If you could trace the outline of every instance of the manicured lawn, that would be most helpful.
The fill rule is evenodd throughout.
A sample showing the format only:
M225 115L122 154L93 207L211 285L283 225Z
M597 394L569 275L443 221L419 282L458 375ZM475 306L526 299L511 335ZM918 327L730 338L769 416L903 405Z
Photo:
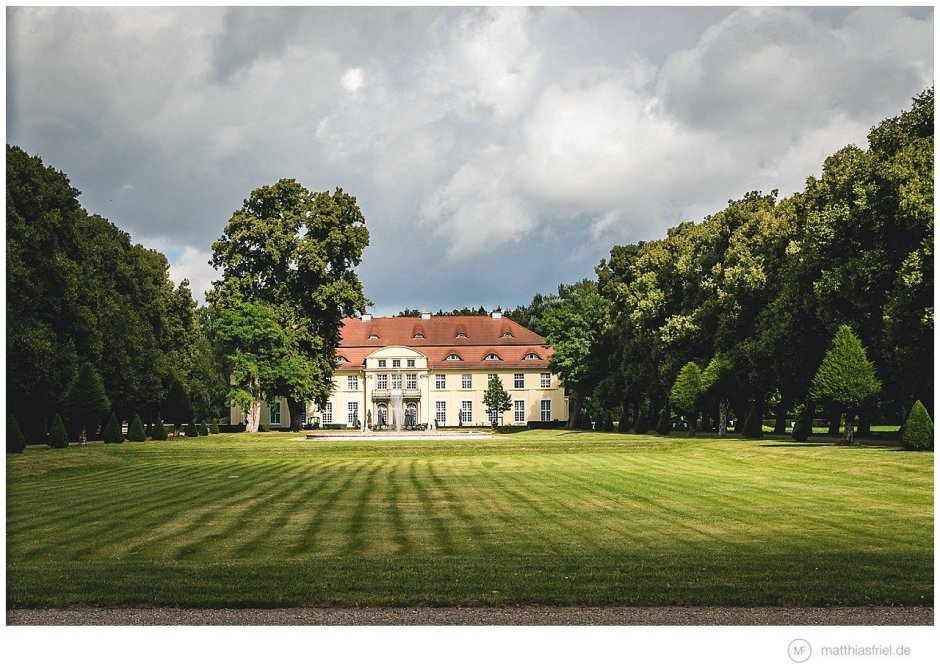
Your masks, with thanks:
M933 603L933 455L875 446L844 448L821 442L799 445L787 439L742 441L532 430L484 441L444 442L324 443L297 440L288 434L225 435L156 443L41 449L7 457L7 606L94 604L223 606L464 604L779 605L929 605Z

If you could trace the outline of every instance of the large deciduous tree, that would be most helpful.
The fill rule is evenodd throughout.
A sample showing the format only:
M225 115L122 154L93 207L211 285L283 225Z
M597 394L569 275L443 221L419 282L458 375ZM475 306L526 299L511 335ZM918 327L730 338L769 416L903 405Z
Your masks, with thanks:
M559 287L559 306L543 317L541 323L546 339L554 351L548 363L549 369L558 375L573 400L567 427L573 428L579 417L585 398L589 392L605 375L606 358L601 352L601 341L603 326L607 317L608 301L598 293L597 284L589 280L584 280L569 286L563 285Z
M672 387L670 394L670 402L674 408L684 416L688 426L689 436L694 436L695 430L696 417L703 391L702 378L702 372L699 366L693 362L688 362L681 369Z
M369 240L364 218L353 197L338 188L333 192L311 192L292 179L283 179L274 184L255 189L230 219L221 237L213 245L212 265L223 272L209 296L211 307L222 312L246 303L264 304L270 308L288 341L289 367L283 366L277 382L255 381L258 393L284 395L288 400L292 429L299 429L304 404L310 401L324 407L331 392L336 348L339 344L342 319L364 311L367 303L355 269Z
M848 325L843 325L838 328L831 345L813 379L810 390L811 398L845 414L845 426L843 440L850 444L854 442L854 417L863 404L879 392L881 388L873 366L869 361L860 341Z

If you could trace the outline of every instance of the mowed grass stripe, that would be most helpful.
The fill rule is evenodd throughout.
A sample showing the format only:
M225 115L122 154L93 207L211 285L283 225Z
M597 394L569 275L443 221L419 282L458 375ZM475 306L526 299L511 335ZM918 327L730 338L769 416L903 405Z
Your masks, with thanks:
M422 507L422 515L415 521L429 523L433 534L435 549L439 553L450 555L454 553L455 549L451 531L429 491L418 475L419 459L411 459L408 468L409 482Z
M291 555L296 556L308 555L313 551L322 552L329 549L316 547L317 537L327 520L327 513L340 503L359 473L367 467L368 462L364 460L357 460L344 465L345 478L338 482L333 490L320 502L319 506L310 508L304 515L305 521L290 548Z

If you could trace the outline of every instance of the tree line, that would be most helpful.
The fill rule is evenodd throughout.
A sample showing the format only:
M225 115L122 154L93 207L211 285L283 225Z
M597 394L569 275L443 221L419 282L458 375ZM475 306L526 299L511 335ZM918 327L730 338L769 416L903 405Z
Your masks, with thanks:
M175 286L168 276L169 265L165 255L132 242L129 235L101 216L88 213L79 203L80 192L71 185L66 175L16 146L7 145L7 225L6 229L7 299L7 407L29 442L45 442L55 415L66 417L73 440L78 437L85 420L76 408L68 409L69 390L89 382L89 374L101 382L101 413L89 431L93 435L111 412L129 423L137 413L150 425L158 418L160 409L175 387L182 391L191 416L178 422L217 417L223 406L227 387L220 356L206 329L207 311L198 309L186 280ZM84 392L98 394L93 384Z
M572 423L587 412L620 417L620 429L654 427L664 412L676 423L681 415L699 414L703 425L715 430L727 415L741 428L748 416L772 418L774 433L784 433L788 419L800 415L826 420L835 432L847 408L812 383L842 326L859 342L864 360L870 362L879 385L857 383L868 390L850 411L863 435L874 422L900 423L918 399L933 411L933 88L914 98L912 108L871 128L866 149L848 145L825 159L820 176L807 178L805 189L787 198L751 191L700 222L682 222L662 239L615 246L596 268L596 278L561 286L556 295L540 296L506 314L545 335L556 351L549 365L559 374L570 394ZM683 385L696 391L679 414L668 409L679 373L691 363L705 378L692 385L687 369Z

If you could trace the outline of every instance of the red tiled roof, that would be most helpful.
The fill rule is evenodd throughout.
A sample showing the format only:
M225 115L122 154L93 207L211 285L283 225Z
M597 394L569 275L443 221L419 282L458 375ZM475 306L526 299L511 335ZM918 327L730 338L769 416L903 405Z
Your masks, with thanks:
M455 317L433 316L429 319L409 317L373 318L367 321L356 318L344 319L341 333L341 342L336 355L349 361L338 363L339 370L354 370L361 369L367 356L378 349L390 346L405 346L415 349L426 357L430 368L466 368L471 367L498 368L545 368L552 351L541 336L505 317L495 319L489 316L465 316ZM456 354L462 359L458 361L445 361L449 354ZM525 355L535 353L540 359L524 360ZM490 354L496 354L500 360L484 360ZM456 338L459 333L465 334L467 338ZM415 334L422 334L425 338L414 338Z

